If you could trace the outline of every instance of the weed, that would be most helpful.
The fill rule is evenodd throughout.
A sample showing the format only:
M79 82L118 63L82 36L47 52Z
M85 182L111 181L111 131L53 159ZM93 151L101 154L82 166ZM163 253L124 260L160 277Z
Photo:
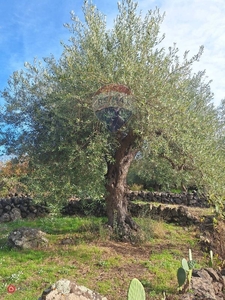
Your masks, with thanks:
M154 222L152 225L152 234L153 238L156 238L163 239L167 236L169 235L169 231L165 228L164 224L166 224L161 220L157 221L159 222Z
M105 267L109 266L109 263L108 262L104 260L100 260L99 263L98 261L96 265L100 267Z
M110 280L106 280L102 282L100 280L97 284L99 292L103 295L107 295L110 292L111 288L111 282Z

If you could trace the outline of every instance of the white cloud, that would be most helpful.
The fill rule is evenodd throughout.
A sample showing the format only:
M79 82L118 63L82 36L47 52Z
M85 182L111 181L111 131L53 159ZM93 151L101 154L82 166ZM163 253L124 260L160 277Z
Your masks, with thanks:
M194 67L194 71L206 69L206 73L209 79L213 81L211 84L211 88L214 93L214 99L215 105L219 104L221 99L225 98L225 86L224 82L225 68L225 17L225 1L221 0L191 0L187 1L173 0L163 0L159 6L162 12L166 11L166 16L161 28L166 34L165 44L168 46L175 42L180 50L181 55L186 50L190 50L190 55L193 55L197 53L200 45L204 45L204 53L199 63Z
M181 57L185 51L189 49L189 57L197 54L201 45L204 45L204 51L200 61L195 63L193 69L194 73L201 70L206 70L207 79L212 80L211 89L214 94L214 101L215 105L219 105L220 101L225 97L225 85L224 81L225 73L225 4L225 0L141 0L138 1L138 6L142 11L143 15L149 10L158 7L160 10L161 14L166 13L164 21L161 26L161 33L165 33L166 37L162 45L166 47L172 46L175 42L180 51L179 53ZM116 4L113 11L112 9L109 15L106 9L107 18L111 23L116 14ZM102 5L98 6L97 2L97 7L101 10Z

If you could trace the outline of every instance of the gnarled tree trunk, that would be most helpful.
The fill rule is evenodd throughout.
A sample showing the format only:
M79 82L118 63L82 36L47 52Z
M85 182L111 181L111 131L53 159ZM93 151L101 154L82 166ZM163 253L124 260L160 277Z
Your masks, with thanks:
M136 137L135 137L131 131L124 137L118 135L118 139L119 145L115 153L114 158L115 159L113 163L108 162L108 170L106 176L106 188L107 192L106 199L108 223L111 227L118 230L120 235L125 238L129 235L132 230L137 230L138 228L137 224L133 221L128 211L128 204L126 195L127 193L127 185L126 180L130 165L136 154L138 150L133 148Z

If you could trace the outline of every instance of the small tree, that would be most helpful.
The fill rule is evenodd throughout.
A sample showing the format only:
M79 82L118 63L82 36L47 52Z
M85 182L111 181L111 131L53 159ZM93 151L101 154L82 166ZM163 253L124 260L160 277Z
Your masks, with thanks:
M182 61L178 56L178 50L175 45L166 51L160 44L164 37L159 35L163 18L158 9L148 11L144 17L138 11L137 4L131 0L123 0L118 6L118 14L111 29L107 29L105 16L100 13L96 7L86 1L83 8L85 21L80 21L73 13L71 14L72 24L65 24L71 32L70 45L64 44L64 50L59 62L52 57L44 59L45 64L36 61L32 64L26 63L26 71L15 72L10 79L8 87L1 93L6 102L2 115L2 121L10 126L2 133L8 152L18 155L27 154L35 168L38 180L43 180L51 192L51 188L56 186L64 192L68 192L83 196L89 195L96 196L106 191L108 222L112 227L116 224L121 230L122 237L126 235L133 229L137 231L137 226L129 215L126 197L126 177L131 164L138 153L143 158L153 154L168 161L177 170L190 170L196 173L203 179L202 166L211 154L216 140L217 120L216 113L211 102L212 96L208 82L205 82L204 72L192 74L191 65L201 57L203 46L194 57L188 58L188 51L184 53ZM115 87L122 85L127 92L120 91L124 97L130 93L132 104L132 116L126 124L119 129L110 132L104 124L99 122L93 110L93 105L99 90L106 92L108 88L111 93L118 92Z
M28 162L25 160L27 159L19 160L19 162L16 158L0 163L0 197L5 197L9 195L9 194L22 193L26 193L28 189L25 183L26 179L28 175Z

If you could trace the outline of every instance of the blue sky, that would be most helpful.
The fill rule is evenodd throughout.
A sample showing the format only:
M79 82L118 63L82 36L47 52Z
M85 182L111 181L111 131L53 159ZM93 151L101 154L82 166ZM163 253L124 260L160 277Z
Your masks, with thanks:
M69 32L62 24L70 22L70 11L73 10L81 19L83 0L2 0L0 10L0 91L7 85L7 80L13 71L20 70L23 66L25 61L32 62L34 57L41 59L52 54L56 57L59 57L62 50L60 41L66 42L69 37ZM195 65L194 71L202 70L206 69L208 78L213 80L211 87L214 94L214 99L215 105L219 104L221 99L225 98L225 17L225 0L139 0L139 7L144 13L149 9L154 9L157 5L161 12L166 12L166 16L161 28L161 32L167 34L162 46L169 47L175 42L180 50L181 57L185 50L190 50L190 55L194 55L202 44L206 48L200 62ZM93 0L93 3L107 16L107 20L109 27L117 13L117 0ZM4 103L1 98L0 103Z

